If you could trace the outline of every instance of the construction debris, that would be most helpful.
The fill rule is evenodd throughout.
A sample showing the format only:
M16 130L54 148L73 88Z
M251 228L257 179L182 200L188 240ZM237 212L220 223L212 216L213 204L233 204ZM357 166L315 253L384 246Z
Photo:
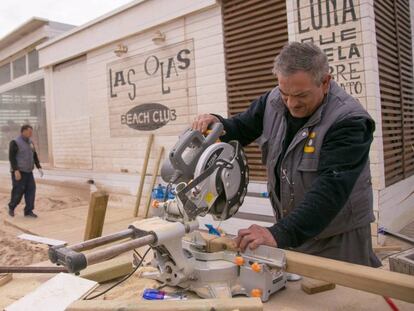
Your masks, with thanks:
M42 310L43 311L64 311L73 302L82 297L97 286L96 282L88 280L68 274L61 273L44 283L32 292L5 308L6 311Z

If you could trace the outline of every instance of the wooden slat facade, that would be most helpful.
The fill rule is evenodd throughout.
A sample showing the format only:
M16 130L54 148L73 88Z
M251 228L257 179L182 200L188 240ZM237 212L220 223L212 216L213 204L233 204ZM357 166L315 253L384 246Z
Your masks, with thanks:
M382 122L384 153L385 185L389 186L414 174L414 88L410 12L409 0L390 1L386 0L374 0L376 34L377 40L382 116Z
M274 58L288 41L286 6L286 0L222 0L222 6L226 68L226 74L229 115L232 116L245 110L253 100L274 87L278 82L271 72ZM255 143L245 147L249 164L251 180L266 180L266 169L261 163L261 151Z

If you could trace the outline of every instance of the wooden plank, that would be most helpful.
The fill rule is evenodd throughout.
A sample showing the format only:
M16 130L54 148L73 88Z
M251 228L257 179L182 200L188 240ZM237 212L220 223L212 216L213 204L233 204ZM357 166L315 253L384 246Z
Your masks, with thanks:
M360 290L398 299L409 302L414 303L414 277L380 269L373 268L349 263L292 251L285 250L287 262L286 271L297 274L330 282Z
M109 195L103 192L98 191L91 193L90 203L89 206L88 213L84 235L84 240L94 239L92 238L100 237L102 234L106 212Z
M102 283L127 275L133 271L132 261L132 256L123 256L90 266L81 272L80 277L100 283Z
M0 286L2 286L8 283L9 282L13 279L13 275L10 273L6 273L4 274L0 274Z
M145 154L144 161L140 176L140 183L138 188L134 211L133 216L136 217L138 216L140 203L142 195L143 188L145 180L145 177L147 169L150 153L154 138L154 134L151 133L148 138L148 140Z
M148 193L146 202L145 207L145 218L147 218L151 201L151 197L152 189L154 188L157 178L162 157L164 153L165 148L163 147L162 146L159 152L155 166L152 174L152 178L150 186Z
M97 283L68 274L60 273L37 288L37 289L5 308L6 311L38 310L47 311L63 311L73 302L82 297L91 290L97 286Z
M57 246L66 245L67 243L67 242L59 240L53 239L48 238L34 235L28 234L22 234L18 236L18 238L35 242L48 245L51 246Z
M101 300L97 301L91 300L83 300L72 303L66 310L69 311L108 311L117 310L140 311L163 311L167 310L184 311L210 311L214 310L227 311L259 311L263 310L263 305L259 298L223 298L219 299L197 299L177 301L165 300L150 301L144 300L137 302L137 300L126 301L120 300Z
M333 283L323 281L309 278L304 278L301 283L301 289L305 292L310 295L330 290L334 289L336 285Z

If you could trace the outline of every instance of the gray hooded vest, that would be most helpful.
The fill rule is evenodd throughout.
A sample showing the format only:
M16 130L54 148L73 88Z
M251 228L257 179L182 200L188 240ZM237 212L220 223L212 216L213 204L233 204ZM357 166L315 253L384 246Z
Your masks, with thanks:
M297 133L291 142L281 162L279 175L280 179L280 200L275 192L275 184L276 180L274 169L282 150L283 142L286 132L286 120L285 116L286 108L279 91L278 87L272 90L267 100L263 124L263 134L258 140L262 150L262 159L267 168L268 182L268 189L277 220L284 217L290 213L295 207L299 205L317 177L317 172L320 156L321 147L327 132L333 124L351 117L362 117L373 120L357 100L348 94L335 82L331 81L328 93L322 105L317 109L304 126ZM358 178L349 198L345 205L334 219L316 239L328 237L349 231L368 224L374 220L372 208L373 202L370 170L368 162Z
M20 136L15 139L15 141L18 147L18 150L16 158L18 167L21 172L24 172L29 173L33 171L34 167L34 146L31 140L29 139L25 139L21 136Z

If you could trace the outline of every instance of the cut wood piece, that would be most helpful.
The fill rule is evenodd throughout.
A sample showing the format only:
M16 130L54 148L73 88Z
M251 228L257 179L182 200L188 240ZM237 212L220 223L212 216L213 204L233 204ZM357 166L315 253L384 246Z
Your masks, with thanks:
M11 273L6 273L4 274L0 274L0 286L4 285L11 281L13 277Z
M330 259L301 253L293 251L285 250L287 263L286 272L295 273L300 275L318 279L344 286L398 299L409 302L414 303L414 277L394 272Z
M142 169L140 175L140 181L138 189L137 194L133 216L138 217L140 203L141 201L142 193L145 180L146 172L147 172L148 162L154 138L154 134L151 133L148 138L148 139L144 161Z
M402 246L396 245L374 245L373 248L374 252L391 251L400 251L402 250Z
M200 231L201 236L203 237L206 242L206 251L211 253L226 250L232 251L236 251L237 250L237 246L234 240L230 238L226 237L219 237L215 235L207 234L209 233L205 232Z
M160 164L164 151L164 147L161 147L161 148L158 155L156 164L155 164L152 176L152 179L148 193L147 199L145 207L145 218L147 218L151 201L151 199L152 189L154 188L158 174Z
M301 289L309 295L322 292L325 291L331 290L335 288L335 284L319 280L308 278L304 278L301 283Z
M163 311L167 310L182 311L209 311L213 310L228 311L232 311L236 310L243 311L259 311L263 310L263 304L259 298L225 298L221 299L200 299L176 301L161 300L153 301L149 301L143 300L138 302L135 300L126 301L118 300L101 300L97 301L91 300L81 300L73 303L65 310L70 311L110 311L114 310L137 311Z
M97 283L68 274L61 273L39 286L37 289L5 308L6 311L40 310L45 311L64 311L73 302L82 297L97 286Z
M111 260L87 267L85 270L81 272L81 277L90 280L95 281L99 283L103 283L126 275L133 271L133 267L132 263L131 258L127 257L120 257Z
M109 195L105 193L100 191L92 192L91 195L85 231L84 236L84 240L89 240L101 236L102 234L106 212Z

